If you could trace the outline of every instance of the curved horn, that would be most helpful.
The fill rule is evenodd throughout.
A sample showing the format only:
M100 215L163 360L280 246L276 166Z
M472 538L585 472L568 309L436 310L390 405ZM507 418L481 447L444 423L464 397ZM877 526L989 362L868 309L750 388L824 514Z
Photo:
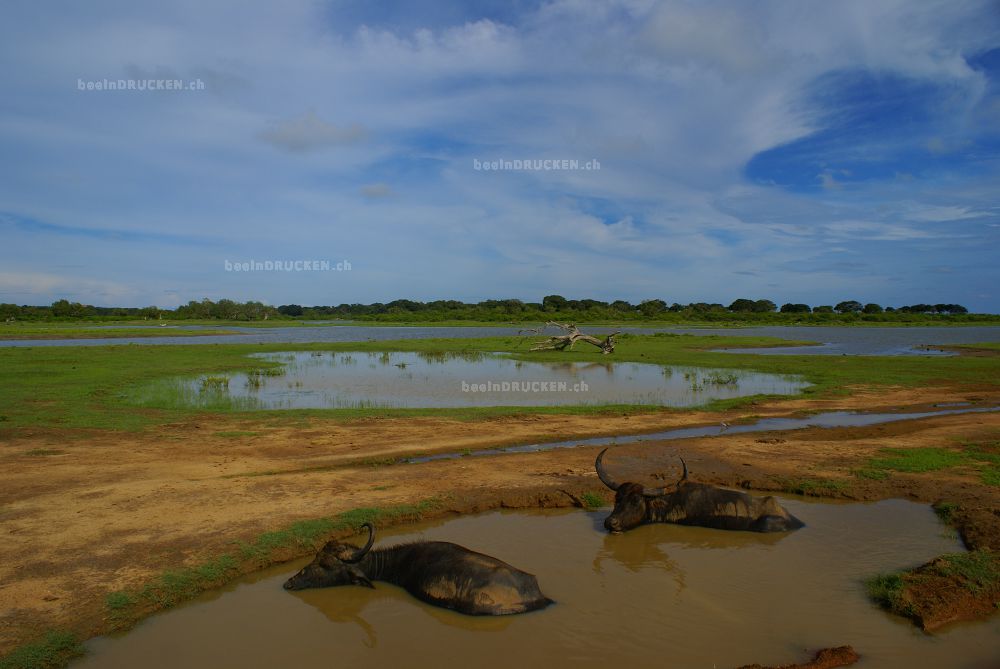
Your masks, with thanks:
M621 485L615 481L611 477L604 469L602 462L603 457L608 449L606 447L597 457L595 463L595 467L598 475L603 484L615 492Z
M359 549L349 558L341 560L346 563L358 563L369 552L374 543L375 529L371 522L367 522L362 525L363 528L367 528L369 533L368 541L364 547Z
M668 487L664 486L665 487L653 488L643 488L643 495L649 497L654 497L666 494ZM679 456L681 462L683 467L683 473L681 478L674 484L673 488L677 488L681 483L687 480L688 476L688 471L685 460Z

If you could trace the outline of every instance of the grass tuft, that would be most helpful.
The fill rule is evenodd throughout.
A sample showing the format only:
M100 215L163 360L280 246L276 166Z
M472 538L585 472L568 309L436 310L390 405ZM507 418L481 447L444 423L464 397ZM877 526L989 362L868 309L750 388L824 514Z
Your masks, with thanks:
M50 631L43 638L36 642L23 645L15 649L9 654L0 659L0 669L52 669L65 666L72 658L82 655L84 651L77 638L73 633L62 631Z
M605 506L605 501L599 494L591 492L585 492L580 496L580 500L585 508L591 510L600 508Z
M958 504L953 502L939 501L932 505L932 508L941 521L947 524L951 524L953 522L955 513L959 508Z
M901 574L897 573L888 573L875 576L866 581L865 585L869 598L888 611L909 617L914 613L912 604L904 600L903 594L905 585Z

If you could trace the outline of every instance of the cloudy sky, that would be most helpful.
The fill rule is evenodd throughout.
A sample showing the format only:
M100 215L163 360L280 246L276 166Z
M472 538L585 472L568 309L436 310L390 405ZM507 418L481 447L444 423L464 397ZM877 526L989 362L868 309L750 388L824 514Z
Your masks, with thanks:
M98 305L171 307L201 297L307 304L439 299L540 298L554 292L573 298L724 302L743 297L821 304L851 299L889 304L956 302L975 310L1000 312L1000 3L959 1L755 2L548 1L420 2L309 1L49 2L12 0L0 12L0 302L47 304L61 297ZM350 271L233 272L226 262L320 260L350 263ZM476 170L497 160L576 161L580 169ZM184 90L86 90L105 81L181 80Z

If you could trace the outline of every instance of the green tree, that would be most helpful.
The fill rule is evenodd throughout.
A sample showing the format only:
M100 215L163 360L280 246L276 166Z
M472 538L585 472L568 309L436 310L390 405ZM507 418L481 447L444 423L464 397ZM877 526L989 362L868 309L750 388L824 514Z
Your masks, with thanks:
M810 313L811 310L809 305L800 303L787 303L781 306L780 311L782 313Z
M883 308L879 305L875 303L869 303L864 306L862 311L866 314L878 314L883 313Z
M610 304L610 308L617 311L625 312L629 312L633 310L633 306L629 302L622 300L616 300Z
M565 310L568 302L565 297L558 295L548 295L543 298L542 304L545 311L550 312L557 312Z
M643 315L645 317L652 318L666 311L667 306L664 300L658 299L650 299L642 302L639 306L639 310Z
M853 300L849 300L847 301L843 301L837 304L834 308L835 311L842 314L859 312L863 310L863 306L860 302Z
M751 311L758 313L769 313L775 311L777 307L774 302L764 299L754 301Z
M754 301L746 298L740 298L729 304L728 310L734 312L750 312L754 311L755 303Z

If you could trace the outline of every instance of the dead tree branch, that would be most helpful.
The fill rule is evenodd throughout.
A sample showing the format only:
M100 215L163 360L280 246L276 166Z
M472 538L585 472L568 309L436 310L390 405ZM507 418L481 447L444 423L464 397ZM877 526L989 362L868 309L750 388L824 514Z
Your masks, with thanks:
M621 332L610 333L603 341L593 336L581 333L575 324L566 324L550 321L545 326L554 326L565 330L567 334L561 335L554 335L543 341L537 343L529 350L531 351L572 349L577 341L583 341L591 344L601 349L602 354L614 353L615 343L615 336Z

